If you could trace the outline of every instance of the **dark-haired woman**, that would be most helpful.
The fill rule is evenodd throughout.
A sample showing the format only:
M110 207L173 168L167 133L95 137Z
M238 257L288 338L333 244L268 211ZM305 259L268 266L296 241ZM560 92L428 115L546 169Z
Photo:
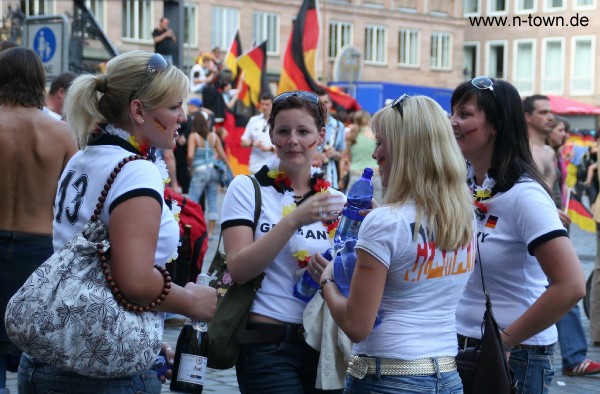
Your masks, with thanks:
M192 130L188 139L188 166L192 177L191 178L189 190L189 198L193 201L198 202L201 196L205 191L206 199L206 216L208 220L208 233L209 237L213 237L215 225L218 218L217 191L219 184L219 173L214 165L216 161L217 155L229 168L229 162L227 156L224 151L220 138L213 132L209 128L207 121L201 113L196 113L192 120Z
M478 227L478 243L481 259L486 286L492 302L494 314L502 330L501 336L508 354L518 393L547 393L554 373L554 345L557 340L556 322L583 297L585 291L584 276L577 256L560 221L550 193L532 158L521 99L516 89L506 81L481 77L460 84L451 97L452 113L451 122L459 145L467 162L468 170L468 183L473 193ZM472 274L457 308L457 329L459 336L459 347L476 345L481 337L481 325L485 307L480 274Z

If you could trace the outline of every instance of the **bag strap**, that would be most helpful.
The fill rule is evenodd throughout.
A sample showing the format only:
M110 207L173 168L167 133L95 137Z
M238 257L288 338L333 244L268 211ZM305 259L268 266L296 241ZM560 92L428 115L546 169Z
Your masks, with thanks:
M260 185L259 184L255 177L250 175L245 175L252 180L255 191L255 202L254 219L252 228L254 233L256 229L260 215L262 202ZM222 238L222 232L220 232L219 238L216 250L219 250Z
M172 283L171 277L168 271L163 267L155 264L154 267L162 274L164 282L164 286L162 291L155 301L147 305L143 306L132 303L123 297L120 290L113 280L111 273L111 265L108 263L110 246L106 251L104 243L97 243L96 246L101 269L105 278L107 285L121 306L128 311L140 314L155 309L166 297L169 294ZM90 221L96 222L100 220L99 216L106 200L109 191L117 176L125 165L131 161L140 160L150 160L147 155L136 154L124 158L118 163L110 174L100 194L96 208L91 216Z
M491 311L492 306L489 294L486 288L485 283L482 266L482 261L481 257L480 252L479 240L477 238L477 254L479 262L480 274L481 276L482 286L486 302L486 310Z

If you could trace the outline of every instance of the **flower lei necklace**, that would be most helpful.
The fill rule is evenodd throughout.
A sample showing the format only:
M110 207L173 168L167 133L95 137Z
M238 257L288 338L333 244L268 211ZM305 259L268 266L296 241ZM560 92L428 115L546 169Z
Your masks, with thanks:
M97 129L99 131L104 131L112 135L122 138L128 142L144 156L148 156L159 171L163 182L163 187L167 185L171 180L168 174L168 170L165 162L160 158L155 156L154 151L155 149L150 147L148 144L139 144L133 135L122 129L118 128L111 124L107 124L103 130L98 124ZM171 200L170 209L176 222L179 223L181 209L176 200ZM167 259L167 263L175 260L178 256L177 250Z
M331 185L324 177L324 174L318 169L314 167L311 168L310 189L308 193L302 196L295 196L291 187L291 181L284 171L279 171L278 162L273 167L269 167L267 176L273 180L273 185L278 192L282 193L281 201L282 217L287 216L296 209L297 204L301 203L304 199L313 194L327 192ZM299 270L298 274L302 274L302 270L305 269L311 257L311 253L302 246L304 238L297 230L290 240L289 244L292 256L296 259ZM328 240L332 240L339 223L339 219L329 224L322 224L327 228ZM295 201L299 197L303 198L299 201Z
M473 193L475 212L478 218L482 220L487 212L487 207L482 201L489 199L493 194L492 190L497 182L492 178L488 174L486 171L484 180L481 186L477 186L475 179L475 172L470 162L467 162L467 184Z

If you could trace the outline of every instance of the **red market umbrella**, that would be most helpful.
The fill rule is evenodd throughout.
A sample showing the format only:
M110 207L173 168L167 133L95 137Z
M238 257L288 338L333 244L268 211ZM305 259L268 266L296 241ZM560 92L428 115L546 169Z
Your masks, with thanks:
M555 114L562 115L600 115L600 107L559 96L549 95L548 97L551 104L552 110Z

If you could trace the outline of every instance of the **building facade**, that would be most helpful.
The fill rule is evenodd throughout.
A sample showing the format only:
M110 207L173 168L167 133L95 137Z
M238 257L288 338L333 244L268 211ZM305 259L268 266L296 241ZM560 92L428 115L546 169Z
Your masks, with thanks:
M506 79L517 86L523 96L535 93L560 95L596 105L600 104L600 90L594 72L600 56L596 43L600 30L599 0L318 0L321 36L316 58L316 77L323 82L347 81L347 76L334 71L334 60L345 46L354 46L361 55L362 71L361 80L425 86L452 89L464 79L483 74ZM81 0L94 12L99 23L113 44L122 52L137 49L153 50L152 32L165 12L165 3L172 6L182 1L184 8L183 32L184 70L189 69L198 55L218 46L226 51L235 33L239 29L243 49L248 50L254 43L267 39L267 66L271 81L276 81L283 65L283 57L291 29L302 0ZM72 13L73 3L67 0L0 0L0 18L8 7L21 8L26 15Z
M464 27L461 2L457 0L319 0L318 4L321 36L316 58L316 77L326 83L345 75L334 75L334 59L342 48L348 45L356 47L362 55L362 80L454 88L463 78L462 56ZM249 49L253 43L267 39L268 71L272 79L277 79L283 63L283 56L295 16L300 8L301 0L278 1L274 0L184 0L184 68L188 69L199 54L217 46L227 50L235 33L239 28L243 50ZM153 50L152 33L164 13L165 0L82 0L91 10L113 44L122 52L137 49ZM60 13L72 13L72 2L64 0L0 0L4 13L10 3L13 9L20 7L28 15Z
M600 105L600 88L595 77L595 68L600 59L596 46L600 31L600 13L597 0L464 0L465 33L464 38L463 67L465 74L471 76L484 74L506 79L517 87L523 97L536 93L569 97L585 103Z

